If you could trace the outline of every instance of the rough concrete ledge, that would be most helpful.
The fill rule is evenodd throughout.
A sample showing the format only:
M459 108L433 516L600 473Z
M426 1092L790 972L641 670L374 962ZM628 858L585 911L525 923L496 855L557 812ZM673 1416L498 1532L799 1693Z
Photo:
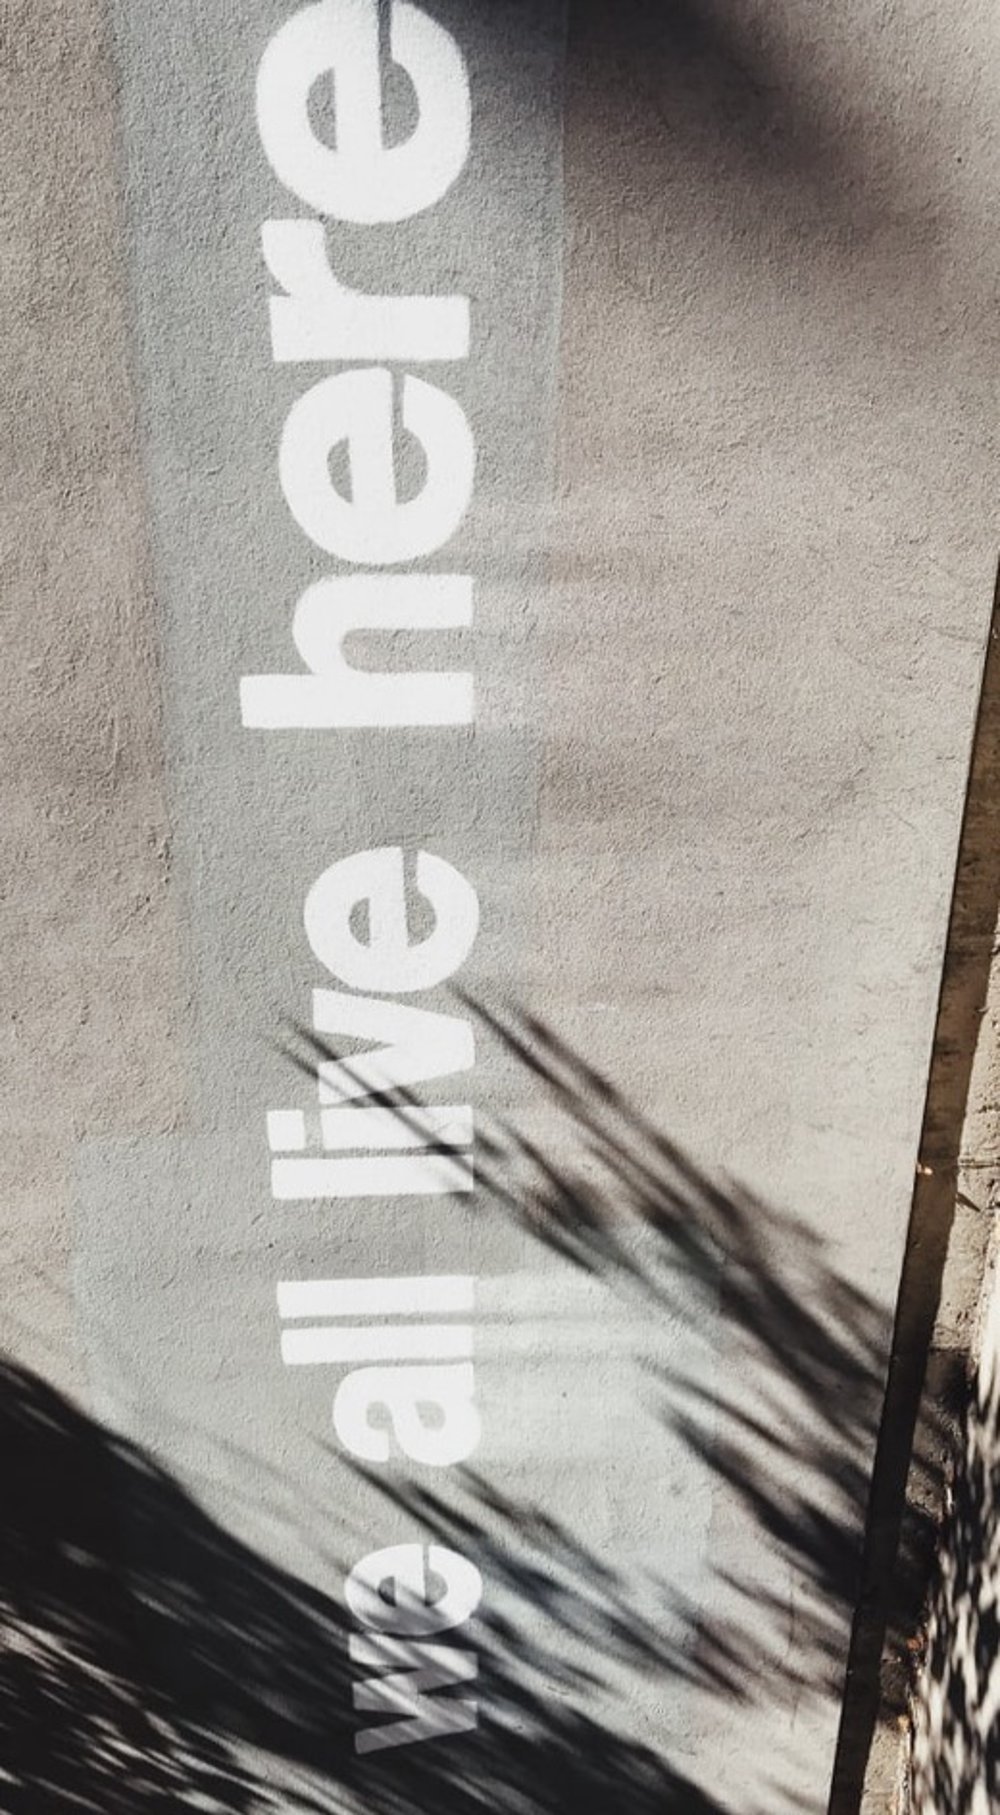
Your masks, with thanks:
M914 1714L925 1680L929 1609L938 1584L953 1481L963 1459L969 1406L980 1364L994 1255L996 1198L1000 1179L1000 967L997 963L997 925L1000 896L1000 622L995 598L975 732L909 1232L897 1309L890 1371L869 1507L863 1574L849 1664L829 1815L901 1815L912 1806Z

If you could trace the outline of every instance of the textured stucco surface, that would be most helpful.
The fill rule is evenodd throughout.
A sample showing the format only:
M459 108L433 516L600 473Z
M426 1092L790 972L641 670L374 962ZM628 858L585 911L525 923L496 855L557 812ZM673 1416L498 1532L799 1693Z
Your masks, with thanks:
M834 1277L871 1311L868 1363L883 1363L910 1201L995 549L998 29L979 0L956 18L914 1L833 9L615 5L437 5L469 60L475 133L469 172L428 225L337 237L351 282L402 291L464 286L474 301L471 361L441 380L468 404L481 448L478 499L441 564L477 572L477 734L249 734L238 725L237 678L287 662L291 602L326 566L287 517L274 469L282 417L315 373L270 365L259 222L292 206L267 171L252 122L252 72L283 6L49 7L3 7L8 219L4 537L5 966L10 1064L4 1327L21 1358L77 1384L73 1319L97 1406L178 1471L222 1524L336 1598L329 1557L406 1527L328 1446L329 1384L281 1371L272 1299L276 1276L474 1269L496 1280L484 1368L485 1475L562 1525L624 1582L622 1623L675 1626L677 1595L697 1610L679 1640L703 1666L667 1682L616 1653L600 1718L692 1777L727 1810L826 1806L851 1612L805 1542L786 1543L781 1513L844 1518L849 1569L864 1499L822 1485L844 1449L802 1448L802 1378L815 1382L819 1423L836 1395L781 1293L761 1293L759 1322L785 1317L770 1357L736 1317L740 1265L721 1253L719 1288L697 1331L576 1275L516 1226L451 1207L389 1206L344 1219L269 1204L262 1114L305 1093L282 1047L319 977L301 935L304 891L333 857L384 841L440 849L477 881L484 925L464 986L549 1023L635 1107L629 1150L656 1164L639 1116L760 1212L756 1266L803 1299ZM767 1428L765 1506L727 1473L706 1412L701 1456L653 1415L648 1380L693 1370L732 1413ZM474 1093L484 1123L505 1111L555 1164L566 1136L509 1054L484 1035ZM735 1693L714 1693L701 1621L739 1634ZM550 1356L544 1304L574 1312L577 1351ZM520 1318L503 1284L523 1275L536 1298ZM811 1621L827 1597L820 1660L809 1655ZM871 1417L847 1448L862 1477ZM67 1232L68 1174L76 1161L78 1222ZM597 1165L579 1128L566 1163Z
M988 213L996 177L995 22L985 7L946 17L925 9L602 8L574 7L568 91L562 480L553 594L547 602L546 752L539 976L559 978L559 1024L610 1061L611 1075L651 1104L670 1133L823 1231L851 1279L890 1304L909 1202L971 721L992 584L996 462L996 264ZM761 1738L753 1701L712 1705L705 1727L722 1749L712 1774L740 1806L742 1775ZM746 1557L746 1518L718 1495L710 1539L716 1561ZM592 936L594 894L601 900L603 939ZM803 1757L817 1735L799 1720Z
M4 1019L3 1344L59 1382L83 1389L74 1340L67 1223L75 1146L87 1134L170 1127L177 1118L181 1089L172 1046L184 986L175 966L175 933L167 896L169 829L164 805L155 630L136 434L122 254L121 178L106 20L99 6L5 2L0 12L3 160L2 487L0 491L0 611L3 615L2 752L0 995Z

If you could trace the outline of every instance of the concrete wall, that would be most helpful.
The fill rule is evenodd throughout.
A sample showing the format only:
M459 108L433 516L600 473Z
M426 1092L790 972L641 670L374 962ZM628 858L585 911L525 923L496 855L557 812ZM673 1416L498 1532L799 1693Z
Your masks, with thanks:
M256 73L293 7L52 8L4 8L9 229L5 520L10 932L9 1346L139 1447L110 1469L121 1573L138 1581L180 1775L236 1812L273 1790L287 1807L516 1806L820 1810L830 1788L869 1477L910 1201L994 559L995 24L987 7L837 10L447 3L397 11L412 78L386 87L386 133L403 147L423 106L452 145L467 83L471 144L455 180L409 218L377 219L377 146L345 203L296 164L294 84L255 117ZM472 674L476 707L436 724L412 704L392 726L355 706L362 682L332 691L359 724L264 726L238 694L241 677L300 673L289 625L303 589L357 572L474 577L471 628L369 638L359 661ZM436 472L445 498L438 542L393 548L388 491L361 552L327 508L366 480L302 436L278 470L284 428L336 373L382 363L437 387L466 414L478 465L462 520L460 433L442 463L400 437L395 482L409 501ZM427 1366L473 1367L481 1437L456 1438L466 1376L436 1374L446 1435L390 1447L331 1409L351 1364L331 1362L329 1291L312 1348L279 1283L378 1280L382 1312L347 1287L362 1349L383 1334L386 1279L476 1281L471 1323L422 1285ZM422 1010L420 1100L474 1111L476 1150L400 1156L346 1188L343 1159L301 1182L294 1142L321 1159L316 1067L351 1045L362 998ZM384 338L274 359L261 223L314 219L339 278L361 292L469 298L469 349ZM382 1623L405 1620L344 1586L366 1554L430 1541L480 1572L481 1597L445 1634L454 1678L390 1744ZM412 940L434 931L414 861L422 849L450 864L451 955L416 978L378 943L391 883L344 923L316 879L358 851L403 849ZM360 47L341 92L314 96L311 127L347 154L336 102L360 93L373 9L332 2L308 17ZM425 1057L446 1016L476 1057L441 1081ZM419 1105L397 1101L380 1144L412 1138ZM480 908L474 943L458 924L472 888ZM412 1336L383 1338L399 1371Z
M3 1344L62 1384L80 1388L69 1278L71 1173L77 1144L91 1135L171 1128L177 1119L184 1086L173 1043L183 993L169 893L169 822L165 805L155 613L136 425L123 239L121 170L106 20L99 8L4 4L2 81L6 162L3 285L3 586L5 666L3 847L6 1167L5 1171Z

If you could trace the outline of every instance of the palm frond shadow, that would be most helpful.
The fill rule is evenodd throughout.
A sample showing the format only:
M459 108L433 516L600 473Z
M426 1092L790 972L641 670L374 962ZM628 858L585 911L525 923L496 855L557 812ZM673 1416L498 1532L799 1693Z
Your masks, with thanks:
M490 1580L492 1605L477 1634L481 1715L476 1733L356 1759L351 1667L340 1579L321 1593L227 1533L153 1457L100 1425L12 1362L0 1368L0 1448L7 1464L0 1522L3 1648L0 1658L0 1809L140 1815L188 1806L241 1815L272 1810L472 1813L484 1807L546 1815L617 1806L624 1815L716 1815L715 1788L617 1727L606 1687L632 1670L658 1681L665 1703L685 1685L712 1703L762 1704L769 1693L835 1695L842 1674L888 1337L885 1315L837 1271L809 1229L730 1184L710 1179L615 1091L614 1085L539 1023L468 1002L534 1097L543 1092L563 1131L552 1145L509 1124L491 1131L480 1171L477 1215L513 1218L526 1235L680 1325L720 1305L728 1355L711 1388L679 1365L649 1371L658 1416L741 1509L761 1544L776 1549L798 1584L796 1645L788 1650L786 1607L720 1563L721 1613L708 1614L688 1584L663 1580L659 1604L638 1600L629 1581L566 1526L474 1467L458 1471L453 1490L400 1471L375 1478L377 1490L426 1537L463 1549ZM750 1789L742 1815L768 1806ZM394 1093L390 1099L404 1117L414 1099ZM298 1061L315 1071L316 1047Z
M996 1807L1000 1798L1000 1727L996 1715L996 1685L1000 1654L1000 1505L997 1488L997 1457L1000 1452L1000 1374L991 1358L969 1387L962 1423L962 1439L948 1486L942 1532L930 1585L926 1642L915 1687L912 1804L915 1815L946 1809L950 1815L974 1815L977 1808Z

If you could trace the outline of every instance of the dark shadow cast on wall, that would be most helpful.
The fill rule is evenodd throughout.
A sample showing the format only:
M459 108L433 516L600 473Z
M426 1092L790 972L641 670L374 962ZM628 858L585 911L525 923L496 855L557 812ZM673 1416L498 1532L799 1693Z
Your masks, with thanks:
M559 1633L586 1637L594 1680L622 1664L725 1702L768 1695L778 1674L789 1693L839 1695L846 1633L858 1599L863 1530L891 1335L882 1311L834 1266L820 1242L795 1218L704 1172L620 1096L611 1080L535 1020L471 1004L562 1121L564 1136L553 1151L507 1127L484 1152L482 1214L514 1218L531 1238L683 1324L721 1301L730 1350L722 1384L662 1371L655 1384L661 1418L741 1508L761 1543L779 1556L799 1588L798 1641L789 1667L785 1605L769 1604L751 1578L728 1580L722 1618L678 1592L667 1617L638 1619L623 1581L568 1531L472 1469L453 1500L412 1484L386 1489L428 1533L458 1543L506 1590L504 1624L486 1625L480 1647L481 1722L475 1736L411 1747L358 1775L346 1617L340 1601L280 1570L213 1521L153 1457L99 1424L12 1362L0 1368L0 1808L12 1815L170 1815L185 1807L232 1815L343 1810L356 1798L371 1815L478 1815L485 1805L516 1815L716 1815L714 1791L586 1713L588 1684L564 1675ZM833 214L843 241L874 237L895 202L889 165L877 182L853 138L783 66L777 49L739 26L730 8L592 3L575 8L609 107L640 79L653 143L649 189L691 156L715 158L737 204L755 187L766 224L773 188L800 187L786 229ZM880 1583L868 1651L903 1650L931 1536L925 1520L906 1528L902 1572L891 1572L903 1481L890 1481L884 1540L868 1571ZM923 1433L931 1476L944 1447L932 1419ZM640 211L644 279L652 240ZM561 1693L542 1698L537 1683L556 1677ZM615 132L593 132L602 160ZM641 1269L628 1231L643 1228ZM673 255L666 235L656 255L664 269ZM749 1802L738 1815L775 1815ZM913 1352L930 1337L923 1317Z
M996 1488L997 1458L1000 1453L1000 1382L995 1369L985 1372L970 1394L963 1424L964 1439L951 1485L931 1591L926 1656L915 1699L913 1778L913 1815L945 1810L951 1815L973 1815L976 1808L1000 1806L1000 1726L996 1718L996 1681L1000 1665L1000 1526Z
M659 1415L744 1508L760 1545L774 1549L797 1584L797 1643L789 1663L786 1605L769 1604L755 1581L727 1581L724 1618L710 1616L678 1587L671 1605L638 1615L625 1582L570 1531L470 1468L452 1497L399 1478L382 1489L436 1541L455 1544L501 1591L502 1616L481 1622L478 1731L362 1759L354 1758L353 1681L341 1601L295 1579L227 1533L148 1455L86 1417L41 1381L8 1364L0 1376L0 1443L5 1462L0 1521L3 1645L0 1661L0 1807L11 1813L145 1815L186 1806L242 1815L279 1808L472 1815L484 1806L548 1815L618 1807L624 1815L713 1815L714 1790L594 1717L590 1689L622 1667L653 1676L668 1702L672 1685L693 1684L715 1704L779 1694L838 1695L847 1629L857 1592L860 1544L889 1334L882 1313L832 1268L820 1244L801 1224L702 1172L616 1093L615 1086L540 1024L472 1005L564 1125L556 1157L508 1128L487 1149L481 1214L514 1218L532 1238L675 1319L697 1319L720 1293L731 1350L722 1385L663 1371L655 1381ZM631 1234L640 1224L652 1241L638 1270ZM571 1662L585 1639L587 1670ZM766 1815L756 1800L739 1815Z

